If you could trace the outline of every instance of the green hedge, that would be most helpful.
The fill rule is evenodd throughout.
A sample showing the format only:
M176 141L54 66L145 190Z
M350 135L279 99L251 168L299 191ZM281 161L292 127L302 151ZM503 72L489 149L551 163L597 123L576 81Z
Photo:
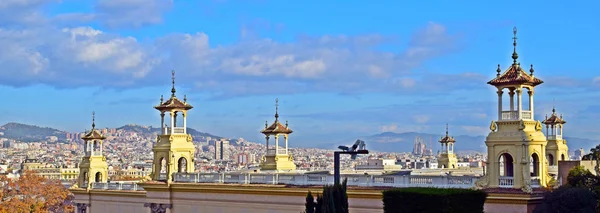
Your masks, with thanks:
M482 213L484 209L484 204L487 197L487 193L481 190L461 189L424 188L398 188L400 189L387 190L383 192L384 213L411 213L415 212L424 213Z

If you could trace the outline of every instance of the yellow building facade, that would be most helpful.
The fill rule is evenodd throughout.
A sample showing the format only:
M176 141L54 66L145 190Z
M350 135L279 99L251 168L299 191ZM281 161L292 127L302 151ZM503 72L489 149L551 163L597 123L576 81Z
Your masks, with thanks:
M103 156L103 142L105 138L95 127L95 113L93 113L92 129L81 138L84 140L84 155L79 165L79 175L77 185L85 188L90 189L92 183L106 183L108 179L108 165L105 156Z
M157 136L157 140L152 149L154 157L151 179L154 180L171 182L173 178L173 173L187 173L195 171L194 166L195 147L192 141L192 136L187 133L187 111L193 108L187 101L186 97L181 101L176 97L175 80L175 72L172 72L172 83L171 96L168 100L164 101L162 95L158 106L153 107L160 112L161 120L161 133ZM165 123L165 115L169 114L169 124ZM178 120L178 116L182 117Z
M289 153L288 145L288 141L289 135L294 132L288 127L288 122L284 125L280 123L279 119L278 108L278 99L276 99L276 106L275 121L269 126L267 121L265 124L265 128L260 132L265 135L266 143L266 153L261 162L260 165L261 170L288 171L292 171L296 170L296 166L293 160L291 153ZM285 142L283 149L279 147L279 140L282 136ZM272 137L274 140L274 144L270 144L270 140Z

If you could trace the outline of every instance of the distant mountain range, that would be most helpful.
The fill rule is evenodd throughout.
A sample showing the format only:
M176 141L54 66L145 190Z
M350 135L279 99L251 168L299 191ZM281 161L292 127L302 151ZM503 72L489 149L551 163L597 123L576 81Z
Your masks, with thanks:
M423 141L426 145L431 147L435 153L441 148L438 140L445 135L411 132L401 133L387 132L359 138L363 140L367 143L367 148L373 150L395 152L412 152L414 141L417 136L423 138ZM455 151L477 151L481 152L486 150L485 140L486 136L477 136L459 135L457 136L453 136L457 142L455 146ZM600 141L588 139L572 137L565 137L570 150L571 151L582 148L587 152L593 147L600 144Z
M0 126L0 137L5 138L12 139L24 142L33 142L43 140L50 136L56 136L59 141L66 141L66 135L68 132L48 127L42 127L33 125L23 124L11 122L4 125ZM135 132L139 134L156 134L160 132L160 128L155 128L151 126L144 126L132 124L121 126L115 129L120 130L131 132ZM202 137L223 138L218 136L207 133L200 132L192 128L187 128L187 132L195 138Z

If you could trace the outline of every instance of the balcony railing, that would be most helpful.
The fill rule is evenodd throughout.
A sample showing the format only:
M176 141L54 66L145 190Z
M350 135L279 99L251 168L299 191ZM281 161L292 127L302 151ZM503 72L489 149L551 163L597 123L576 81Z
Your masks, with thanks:
M531 177L531 186L534 187L540 187L540 177Z
M518 120L518 111L502 111L501 118L503 120ZM532 119L532 115L531 111L521 111L521 118L527 120Z
M562 135L548 135L547 138L549 140L562 140Z
M92 189L105 190L119 190L138 191L143 191L144 189L140 186L135 183L119 183L121 182L115 183L94 183L96 182L92 183ZM82 187L86 187L84 186L79 186Z
M171 134L171 129L173 129L173 134L185 134L185 128L183 127L177 127L169 128L171 127L166 127L164 128L163 129L163 134L167 135L170 134Z
M268 152L265 154L270 155L275 155L276 154L276 150L274 149L270 149L266 151Z
M514 182L513 177L505 176L501 176L499 179L499 187L504 188L512 188L514 184Z
M167 180L167 173L160 173L158 179L159 180Z
M303 185L324 185L333 183L334 179L333 175L323 174L254 174L248 173L244 174L208 173L175 173L173 177L175 182L196 183L220 183L243 184L260 184ZM449 188L472 188L479 177L467 176L439 176L383 175L342 174L341 177L348 179L348 185L352 186L377 187L426 187Z

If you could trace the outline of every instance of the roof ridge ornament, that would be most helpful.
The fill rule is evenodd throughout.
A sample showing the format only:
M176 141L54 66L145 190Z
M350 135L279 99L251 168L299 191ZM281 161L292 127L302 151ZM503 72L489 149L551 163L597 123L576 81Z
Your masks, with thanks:
M517 63L518 55L516 51L517 41L517 30L516 26L514 27L513 28L513 49L514 47L512 57L513 61L513 65L516 65Z
M448 123L446 123L446 137L448 137L449 136L448 131Z
M502 65L498 64L498 67L496 71L497 71L497 77L499 77L501 72L501 68L499 67Z

